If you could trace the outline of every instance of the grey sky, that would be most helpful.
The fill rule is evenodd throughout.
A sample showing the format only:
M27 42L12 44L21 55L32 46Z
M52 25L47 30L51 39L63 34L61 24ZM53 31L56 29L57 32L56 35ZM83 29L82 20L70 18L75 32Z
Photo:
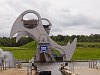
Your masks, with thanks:
M60 34L67 35L74 35L72 34L78 35L85 34L83 35L96 34L100 34L100 0L0 0L0 37L7 36L9 36L10 31L13 24L15 20L23 11L31 9L31 10L35 10L40 13L41 17L43 17L47 18L52 22L52 26L51 35L56 35Z

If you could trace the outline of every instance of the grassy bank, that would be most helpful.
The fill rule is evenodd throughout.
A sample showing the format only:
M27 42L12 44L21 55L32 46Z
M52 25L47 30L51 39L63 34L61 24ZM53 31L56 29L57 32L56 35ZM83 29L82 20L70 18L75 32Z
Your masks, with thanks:
M100 47L99 49L100 43L94 43L82 42L77 44L81 45L81 47L78 46L75 51L74 56L73 54L72 60L92 60L90 59L96 60L100 59ZM16 59L19 60L29 60L30 59L35 55L36 51L36 44L33 40L33 42L31 42L27 44L20 47L0 47L4 50L11 51ZM56 52L58 55L59 57L59 52L53 51ZM91 47L88 47L89 46ZM93 47L94 46L96 47Z
M75 52L72 58L72 60L92 60L90 59L96 60L100 59L100 48L76 48ZM2 49L9 51L11 51L16 59L19 60L28 60L32 58L34 56L36 51L35 48L29 48L15 47L2 47Z
M72 58L72 60L96 60L100 59L100 48L90 48L86 47L88 48L76 48L75 52Z
M31 48L27 48L15 47L2 47L3 50L7 51L11 51L13 54L15 58L15 59L20 60L28 60L32 58L35 54L35 52L36 50Z

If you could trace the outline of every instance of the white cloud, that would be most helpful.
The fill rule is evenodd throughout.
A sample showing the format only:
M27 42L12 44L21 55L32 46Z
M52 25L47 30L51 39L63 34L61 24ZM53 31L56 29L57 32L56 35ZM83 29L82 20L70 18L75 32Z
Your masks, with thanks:
M43 17L48 18L52 23L51 35L63 34L65 35L70 34L68 35L79 34L93 34L100 33L100 15L100 0L74 0L76 1L70 0L15 0L1 0L0 3L0 36L9 36L10 31L13 24L16 18L24 11L29 9L38 11L42 18Z

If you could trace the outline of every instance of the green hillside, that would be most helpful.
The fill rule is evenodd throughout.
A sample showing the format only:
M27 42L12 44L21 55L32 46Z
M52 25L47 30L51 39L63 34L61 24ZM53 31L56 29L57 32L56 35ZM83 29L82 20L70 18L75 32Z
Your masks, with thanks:
M35 41L33 41L31 42L26 44L22 46L19 47L23 48L32 48L36 49L36 45L37 46Z
M90 59L95 60L99 60L100 58L100 48L96 46L100 46L100 43L78 43L82 45L81 47L77 47L74 54L72 58L72 60L92 60ZM36 42L34 41L32 42L31 42L22 46L18 47L1 47L2 49L7 51L11 51L16 59L19 60L29 60L30 59L35 55L36 51ZM59 57L59 52L56 52L58 55ZM94 46L95 44L95 48Z

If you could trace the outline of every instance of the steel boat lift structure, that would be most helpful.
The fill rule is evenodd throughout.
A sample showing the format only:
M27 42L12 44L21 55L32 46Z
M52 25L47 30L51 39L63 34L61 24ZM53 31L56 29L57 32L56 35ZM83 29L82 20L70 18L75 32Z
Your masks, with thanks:
M49 20L45 18L41 18L41 17L38 12L37 12L33 10L27 10L24 12L17 18L12 27L10 35L10 38L14 38L13 37L17 32L16 41L17 43L19 39L26 36L32 37L37 43L37 47L36 51L35 62L39 62L44 61L42 62L56 61L53 55L53 50L55 50L59 51L63 58L63 61L70 61L71 58L75 50L77 42L77 41L76 37L72 43L68 42L69 43L65 46L62 46L53 41L49 36L49 33L52 25L50 21ZM38 19L37 21L36 19L24 20L23 18L26 14L30 13L31 13L36 15ZM43 25L42 21L44 20L46 21L50 24L46 25Z

